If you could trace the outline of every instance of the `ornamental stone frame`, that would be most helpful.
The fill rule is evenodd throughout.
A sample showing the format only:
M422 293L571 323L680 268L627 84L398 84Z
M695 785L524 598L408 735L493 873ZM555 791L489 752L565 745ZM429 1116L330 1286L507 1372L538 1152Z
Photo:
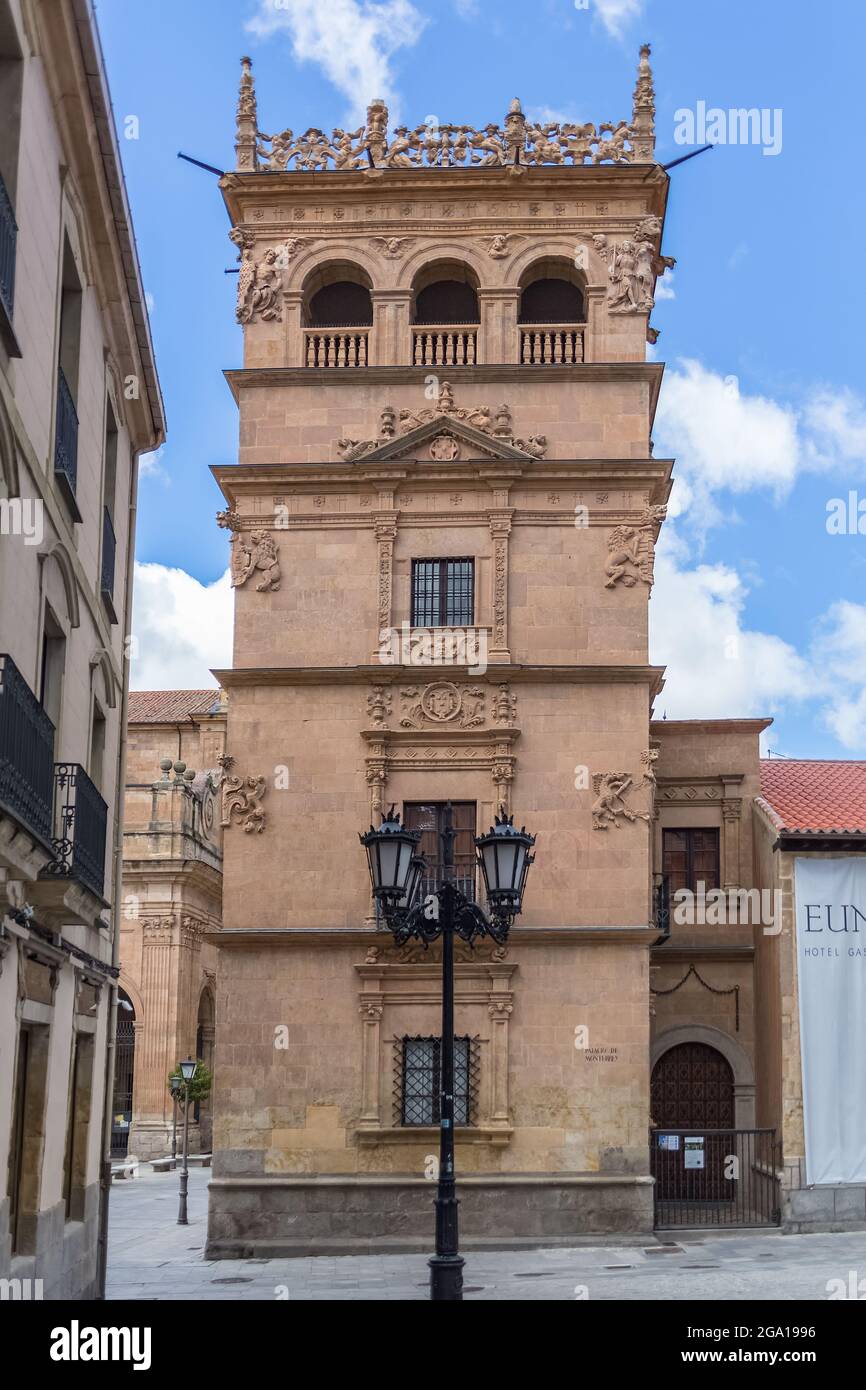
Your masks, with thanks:
M755 1076L752 1062L742 1045L728 1034L712 1026L689 1024L674 1027L656 1037L652 1042L650 1060L650 1074L663 1055L673 1047L683 1043L696 1042L713 1048L724 1056L731 1067L734 1080L735 1129L755 1129Z
M393 1126L390 1115L392 1063L388 1042L397 1043L382 1032L399 1006L429 1006L437 1016L441 1001L441 965L432 950L430 960L415 964L367 962L355 965L359 986L359 1011L362 1021L362 1091L357 1136L361 1144L421 1142L430 1146L434 1126ZM472 1033L486 1026L480 1021L486 1012L488 1035L479 1036L481 1073L479 1087L477 1124L459 1128L459 1143L508 1144L513 1131L509 1102L509 1021L514 1005L514 979L517 964L482 956L477 961L455 964L455 1006L462 1012L475 1008L480 1022L469 1028Z
M729 773L716 776L692 776L688 779L658 776L655 800L655 820L660 825L659 838L664 825L660 814L665 807L713 807L713 816L707 827L718 828L720 832L720 859L721 887L726 890L740 887L742 878L740 859L743 798L737 794L744 779L742 773ZM656 862L662 863L660 838L656 848Z

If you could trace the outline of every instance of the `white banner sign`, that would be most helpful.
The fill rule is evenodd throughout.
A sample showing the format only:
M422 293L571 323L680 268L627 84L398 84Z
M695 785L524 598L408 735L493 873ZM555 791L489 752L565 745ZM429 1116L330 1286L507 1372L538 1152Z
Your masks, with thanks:
M796 858L795 877L800 1023L807 1180L809 1184L866 1183L866 857L834 859Z

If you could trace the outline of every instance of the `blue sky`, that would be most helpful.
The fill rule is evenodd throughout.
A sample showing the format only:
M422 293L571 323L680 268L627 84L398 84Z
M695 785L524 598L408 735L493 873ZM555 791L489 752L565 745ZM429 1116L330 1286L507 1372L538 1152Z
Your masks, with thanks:
M169 442L141 479L138 548L140 580L135 623L144 653L132 676L136 685L208 684L207 667L227 662L226 538L212 520L221 500L207 466L236 460L238 418L221 370L241 364L228 225L215 178L175 159L179 149L220 167L231 167L239 56L248 51L254 60L263 129L340 125L382 93L411 125L434 116L479 124L500 119L515 94L531 114L596 121L630 116L638 45L650 40L657 95L658 156L663 162L685 152L673 139L679 109L753 107L781 110L781 150L773 156L752 145L722 145L674 170L663 250L679 261L652 316L662 335L654 355L668 364L655 436L657 452L677 457L677 482L652 602L654 659L670 667L659 709L670 717L774 714L773 747L798 756L866 756L866 515L863 535L829 535L827 501L855 491L866 509L866 419L859 324L864 298L858 243L866 211L860 131L866 6L833 0L817 8L803 0L731 0L721 8L682 0L546 0L531 6L512 0L209 0L99 0L97 7L168 416ZM129 115L138 119L137 139L123 138Z

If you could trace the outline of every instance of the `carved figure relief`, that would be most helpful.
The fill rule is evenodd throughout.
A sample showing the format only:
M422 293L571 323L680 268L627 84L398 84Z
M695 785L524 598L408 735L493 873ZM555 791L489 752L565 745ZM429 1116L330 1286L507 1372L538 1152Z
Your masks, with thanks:
M265 531L257 530L252 532L247 541L241 533L241 518L231 508L217 513L216 519L219 526L230 531L230 567L232 587L242 587L256 570L262 574L261 582L255 586L257 592L277 591L280 587L281 573L278 557L278 548L272 537Z
M487 255L494 259L502 259L511 254L511 249L507 243L511 242L516 243L523 240L522 236L515 234L496 234L490 240L487 246Z
M654 548L660 526L666 515L666 507L662 505L648 507L636 523L614 527L608 537L608 558L605 568L606 574L605 587L612 588L620 581L627 587L632 587L641 580L651 587L654 580Z
M222 772L221 778L222 808L221 825L227 829L234 823L242 824L245 833L262 833L265 827L265 813L260 804L266 789L264 776L253 776L241 777L233 775L234 758L224 754L218 761Z
M608 311L613 314L648 312L655 306L653 295L656 277L676 264L675 258L660 255L658 249L661 236L661 223L655 215L647 215L638 223L631 238L622 242L610 243L604 234L594 234L593 241L596 249L607 258L609 281L607 299Z
M593 775L593 788L596 798L592 806L593 829L604 830L613 825L619 829L624 821L630 823L640 820L649 821L649 813L633 811L625 799L634 788L633 776L624 772L607 772Z
M381 245L385 256L390 259L398 259L403 256L414 243L414 238L388 237L377 236L370 240Z

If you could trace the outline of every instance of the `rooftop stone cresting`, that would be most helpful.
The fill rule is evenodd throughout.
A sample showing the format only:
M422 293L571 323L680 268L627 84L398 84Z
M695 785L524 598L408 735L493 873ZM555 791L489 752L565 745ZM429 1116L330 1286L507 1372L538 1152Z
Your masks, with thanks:
M650 45L641 46L631 122L571 123L527 121L518 98L513 99L502 126L491 123L480 129L461 124L437 124L432 118L413 128L398 126L388 135L388 107L378 98L367 107L366 124L351 132L336 127L329 136L316 127L296 136L290 128L268 136L259 129L256 97L251 58L243 57L237 114L236 171L250 173L296 171L474 167L516 167L530 165L654 164L654 88L649 60Z

